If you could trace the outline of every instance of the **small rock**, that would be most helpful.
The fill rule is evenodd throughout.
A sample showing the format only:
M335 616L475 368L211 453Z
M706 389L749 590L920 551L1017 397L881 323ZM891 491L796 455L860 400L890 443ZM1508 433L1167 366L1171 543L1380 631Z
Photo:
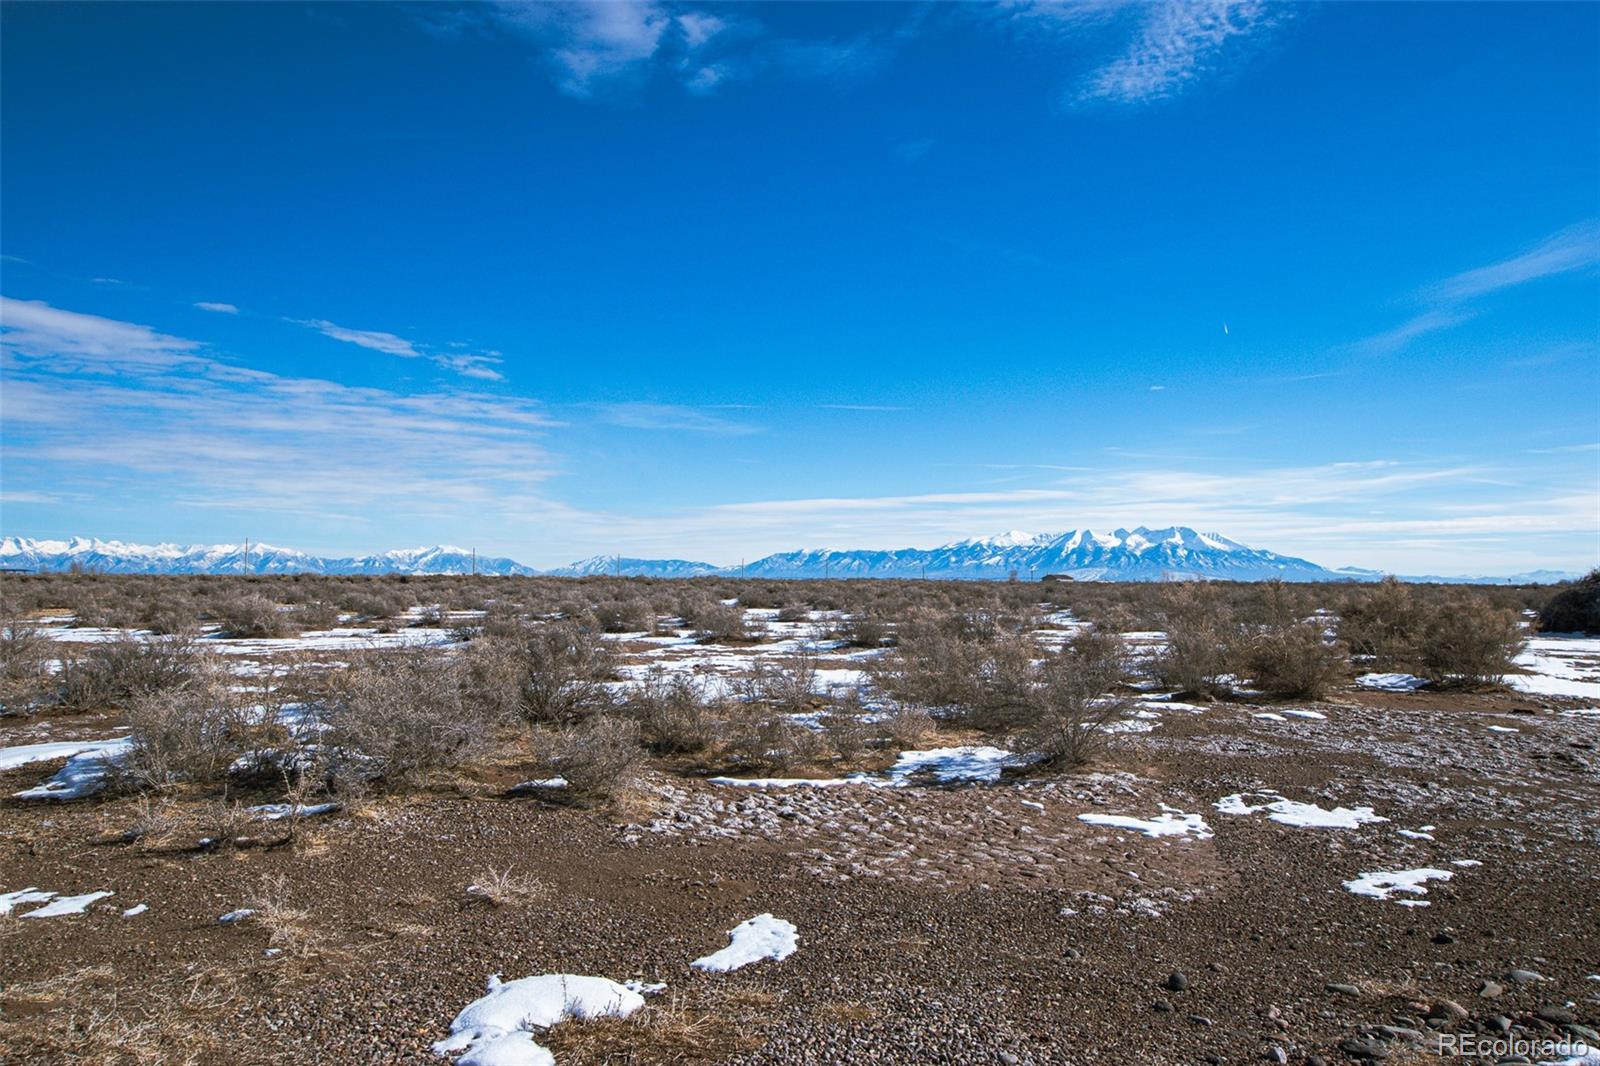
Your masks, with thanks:
M1007 1066L1017 1066L1020 1060L1014 1053L1002 1050L997 1053L997 1060Z
M1328 1066L1327 1060L1319 1055L1314 1054L1307 1056L1305 1062L1305 1066Z
M1353 1037L1345 1040L1339 1046L1341 1050L1352 1057L1370 1060L1379 1060L1386 1059L1389 1053L1379 1042L1371 1038L1359 1037Z
M1497 998L1503 994L1504 990L1503 985L1491 980L1484 980L1479 983L1477 991L1478 995L1483 998Z
M1439 945L1446 945L1455 943L1456 939L1453 935L1445 931L1441 931L1432 936L1432 943Z
M1174 972L1167 977L1163 983L1163 987L1171 991L1185 991L1189 986L1189 982L1187 976L1180 972Z
M1324 986L1326 991L1342 995L1351 996L1359 996L1360 992L1359 988L1353 984L1341 983L1329 983Z
M1536 1017L1555 1024L1568 1024L1576 1022L1576 1016L1572 1011L1557 1005L1548 1004L1537 1008Z
M1203 1015L1195 1014L1191 1014L1186 1017L1193 1024L1204 1027L1211 1027L1214 1023L1210 1018Z
M1454 1020L1458 1021L1467 1017L1469 1012L1457 1002L1447 999L1438 1000L1430 1007L1428 1016L1433 1019Z
M1580 1038L1592 1048L1600 1045L1600 1032L1587 1026L1575 1023L1567 1023L1561 1027L1568 1033Z
M1528 984L1542 982L1545 978L1536 972L1523 969L1513 969L1508 975L1509 980L1518 984Z
M1266 1061L1284 1066L1288 1061L1288 1057L1286 1052L1281 1046L1273 1046L1267 1050L1264 1056Z
M1492 1031L1497 1032L1502 1034L1507 1033L1511 1030L1512 1024L1510 1019L1503 1015L1497 1015L1489 1019L1486 1026Z
M1163 1000L1158 1000L1151 1005L1153 1010L1159 1013L1169 1013L1173 1012L1174 1008L1170 1002Z
M1063 953L1063 957L1070 960L1077 960L1083 958L1081 953L1077 948L1067 947Z

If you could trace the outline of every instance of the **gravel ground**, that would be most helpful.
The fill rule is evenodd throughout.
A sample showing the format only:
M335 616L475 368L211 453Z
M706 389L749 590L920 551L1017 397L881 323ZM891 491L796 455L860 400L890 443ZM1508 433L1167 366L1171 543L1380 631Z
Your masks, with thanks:
M489 974L579 973L667 982L668 991L627 1023L568 1023L548 1037L561 1061L1152 1063L1431 1061L1442 1038L1586 1039L1600 1019L1600 787L1599 718L1561 714L1582 704L1499 696L1446 697L1349 691L1281 722L1253 717L1287 708L1220 704L1196 713L1169 709L1090 771L956 787L744 789L655 775L633 820L553 806L485 786L371 803L303 823L293 842L266 827L258 846L205 850L191 833L126 841L142 810L129 798L51 806L6 802L0 821L0 891L115 892L74 918L0 918L0 1062L420 1063ZM728 928L768 911L799 926L799 952L724 975L690 970L689 961L723 945ZM1305 828L1214 809L1224 795L1265 791L1326 808L1370 806L1387 821L1346 829ZM1164 806L1203 817L1211 833L1153 837L1082 821L1082 813L1154 818ZM1418 868L1448 871L1421 896L1374 900L1342 886L1365 873ZM465 889L487 871L509 869L541 885L530 897L494 907ZM0 774L4 795L53 773L56 762ZM5 727L0 744L37 739L36 724ZM229 925L217 917L248 905L261 913Z

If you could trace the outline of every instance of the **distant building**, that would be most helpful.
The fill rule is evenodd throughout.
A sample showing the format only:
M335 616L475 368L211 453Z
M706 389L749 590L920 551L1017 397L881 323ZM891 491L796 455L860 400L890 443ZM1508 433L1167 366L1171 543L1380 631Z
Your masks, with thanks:
M1070 574L1046 574L1041 579L1042 582L1071 582L1075 580Z

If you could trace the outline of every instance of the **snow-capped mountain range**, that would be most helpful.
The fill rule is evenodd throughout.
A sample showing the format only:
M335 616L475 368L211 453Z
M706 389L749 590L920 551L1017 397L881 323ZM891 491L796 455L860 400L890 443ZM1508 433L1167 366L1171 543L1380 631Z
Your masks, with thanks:
M506 558L476 556L468 549L450 546L396 550L368 556L332 558L266 545L144 545L77 537L67 540L36 540L14 536L0 538L0 569L39 571L79 569L111 573L362 574L462 574L580 576L607 575L682 578L713 575L789 579L838 578L924 578L971 580L1039 579L1051 575L1102 581L1214 580L1375 581L1382 572L1355 568L1328 569L1309 561L1243 545L1217 533L1201 533L1187 527L1141 528L1104 533L1082 530L1059 534L1009 533L955 542L930 549L850 550L811 549L769 555L742 566L725 567L681 559L654 560L601 555L543 572ZM1554 582L1578 575L1542 571L1499 578L1422 578L1413 580L1468 582Z
M474 571L472 551L454 546L402 549L362 557L328 558L266 544L178 545L145 545L78 537L67 540L35 540L13 536L0 538L0 567L30 570L65 570L73 568L109 573L180 574L286 574L290 573L351 574L468 574ZM506 558L477 557L476 573L500 575L534 575L538 571Z

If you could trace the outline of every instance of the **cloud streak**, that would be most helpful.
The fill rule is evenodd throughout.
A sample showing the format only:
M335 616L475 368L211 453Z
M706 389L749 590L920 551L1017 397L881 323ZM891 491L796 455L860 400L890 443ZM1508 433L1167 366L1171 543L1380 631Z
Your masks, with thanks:
M347 328L326 320L289 320L297 324L314 329L329 338L378 352L403 358L425 358L442 369L479 380L504 381L504 375L493 367L504 361L498 352L476 353L440 353L427 350L417 343L388 332Z
M1142 22L1128 50L1090 75L1080 98L1117 104L1147 104L1176 96L1205 74L1217 70L1232 51L1245 40L1257 40L1286 16L1287 9L1258 0L1239 0L1235 2L1199 1L1141 5Z
M757 432L757 427L733 421L709 414L698 408L676 405L635 402L629 403L598 405L602 422L629 429L675 431L728 435L741 435Z
M544 498L538 487L558 469L541 438L556 423L533 401L454 391L409 394L276 374L220 362L195 341L162 334L146 327L0 297L1 347L6 384L1 401L8 492L19 499L50 494L66 484L108 500L132 495L145 506L223 508L244 513L296 514L366 523L386 515L449 514L458 520L466 515L545 514L562 509Z
M1595 267L1600 261L1600 221L1590 220L1567 228L1548 237L1526 252L1488 265L1459 273L1423 290L1421 296L1430 305L1399 326L1362 340L1355 348L1368 354L1391 354L1402 350L1413 340L1463 324L1479 315L1472 300L1550 277Z
M646 0L593 0L589 2L539 3L506 3L484 8L483 28L508 32L532 42L539 50L560 92L578 99L594 99L610 92L635 88L656 77L668 78L692 95L711 95L729 84L765 75L822 79L850 76L875 68L886 56L892 43L881 34L865 34L843 39L800 39L775 36L754 16ZM462 14L445 24L449 35L459 34L471 15ZM426 23L438 31L437 18Z

